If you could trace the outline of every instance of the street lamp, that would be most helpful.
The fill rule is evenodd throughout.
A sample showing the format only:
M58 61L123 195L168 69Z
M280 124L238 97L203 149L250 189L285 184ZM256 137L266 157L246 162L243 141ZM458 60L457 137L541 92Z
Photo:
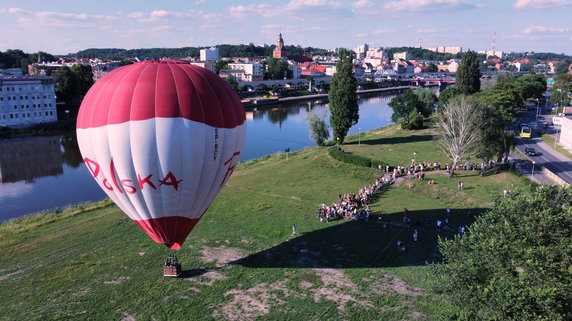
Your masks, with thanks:
M556 145L558 140L558 138L560 131L559 127L555 126L557 129L557 131L554 143L554 149L556 149Z
M339 145L340 141L339 137L335 138L337 139L337 149L339 150L340 149Z
M358 145L361 145L361 128L358 127Z
M536 121L538 121L538 117L540 113L539 104L539 100L537 97L536 101L537 99L537 108L536 117Z
M535 161L532 161L532 165L531 180L532 180L534 176L534 171Z
M416 152L413 152L413 165L417 164L416 163Z

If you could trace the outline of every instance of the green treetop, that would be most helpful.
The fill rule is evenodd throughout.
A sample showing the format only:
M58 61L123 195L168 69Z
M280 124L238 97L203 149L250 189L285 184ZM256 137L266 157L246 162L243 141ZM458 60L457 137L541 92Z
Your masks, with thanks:
M342 143L349 129L352 125L356 124L359 119L359 107L357 101L357 96L356 92L357 82L352 73L353 62L353 54L343 47L339 51L339 60L336 66L336 72L333 76L331 81L329 95L328 94L330 113L331 111L330 121L335 139Z

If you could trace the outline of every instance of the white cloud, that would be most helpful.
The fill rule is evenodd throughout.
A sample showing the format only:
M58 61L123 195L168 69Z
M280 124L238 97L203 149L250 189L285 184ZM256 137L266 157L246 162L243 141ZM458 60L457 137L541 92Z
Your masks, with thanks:
M207 3L206 2L206 0L198 0L194 2L195 5L199 5Z
M354 37L357 38L363 38L369 35L366 33L357 33L359 34L354 34Z
M129 14L128 17L136 19L140 22L155 22L168 20L173 19L179 19L183 18L198 17L204 14L200 11L191 9L185 12L175 12L163 10L154 10L149 13L148 16L142 12L134 12Z
M265 17L286 17L300 19L306 16L310 15L312 20L321 19L319 20L343 17L352 14L349 10L345 9L340 2L321 0L292 0L288 3L281 6L273 6L266 4L254 4L233 6L228 9L229 13L233 18L240 19L244 19L250 16Z
M542 26L529 26L523 30L523 33L527 34L544 33L557 33L555 34L562 33L566 33L571 31L571 29L569 28L557 28Z
M513 5L513 7L517 9L534 8L545 8L563 6L567 6L572 5L572 1L570 0L517 0Z
M6 13L13 14L24 13L24 10L20 8L6 8L8 9L1 8L0 11L0 13Z
M34 18L26 17L19 18L18 21L22 26L27 27L47 26L52 27L63 27L86 28L90 28L94 27L99 28L108 28L111 23L116 21L119 19L114 16L100 15L95 15L84 13L68 13L48 11L44 11L40 12L33 13Z
M389 29L378 29L371 32L374 34L382 34L395 32L395 30Z
M368 0L359 0L357 1L352 3L352 6L355 8L368 8L373 6L374 4L372 1Z
M239 19L243 19L251 15L263 15L265 12L270 10L270 6L266 4L260 4L258 5L251 4L244 6L245 5L234 6L229 8L229 14L233 17Z
M456 9L470 9L478 7L464 0L399 0L397 1L393 1L387 2L384 6L385 9L397 11L429 11L433 10Z
M138 19L142 18L146 15L145 14L144 12L133 12L126 15L130 18L133 18Z

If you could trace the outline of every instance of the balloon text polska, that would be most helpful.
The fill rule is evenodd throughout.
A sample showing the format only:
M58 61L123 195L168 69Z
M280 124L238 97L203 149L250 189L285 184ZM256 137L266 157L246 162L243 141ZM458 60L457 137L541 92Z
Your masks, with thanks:
M179 187L179 186L183 180L178 180L172 172L168 172L163 179L156 180L155 182L152 180L153 174L142 175L137 172L137 181L135 182L130 179L122 179L116 175L114 163L112 158L109 166L111 178L110 179L103 177L103 174L100 176L101 168L99 163L86 157L84 161L95 180L102 179L102 184L106 189L111 191L115 190L121 193L125 192L129 194L135 194L138 190L142 190L146 188L151 188L155 190L161 186L172 186L177 192Z

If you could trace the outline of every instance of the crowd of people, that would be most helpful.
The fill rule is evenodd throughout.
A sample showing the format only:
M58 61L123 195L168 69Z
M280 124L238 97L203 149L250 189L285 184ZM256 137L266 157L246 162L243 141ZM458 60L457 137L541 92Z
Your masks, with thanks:
M338 196L338 200L330 205L322 204L317 211L317 216L321 222L327 222L340 219L352 220L356 221L361 220L369 221L371 214L369 203L371 196L384 186L393 182L385 176L380 179L376 179L374 183L363 187L359 189L358 193L340 194Z

